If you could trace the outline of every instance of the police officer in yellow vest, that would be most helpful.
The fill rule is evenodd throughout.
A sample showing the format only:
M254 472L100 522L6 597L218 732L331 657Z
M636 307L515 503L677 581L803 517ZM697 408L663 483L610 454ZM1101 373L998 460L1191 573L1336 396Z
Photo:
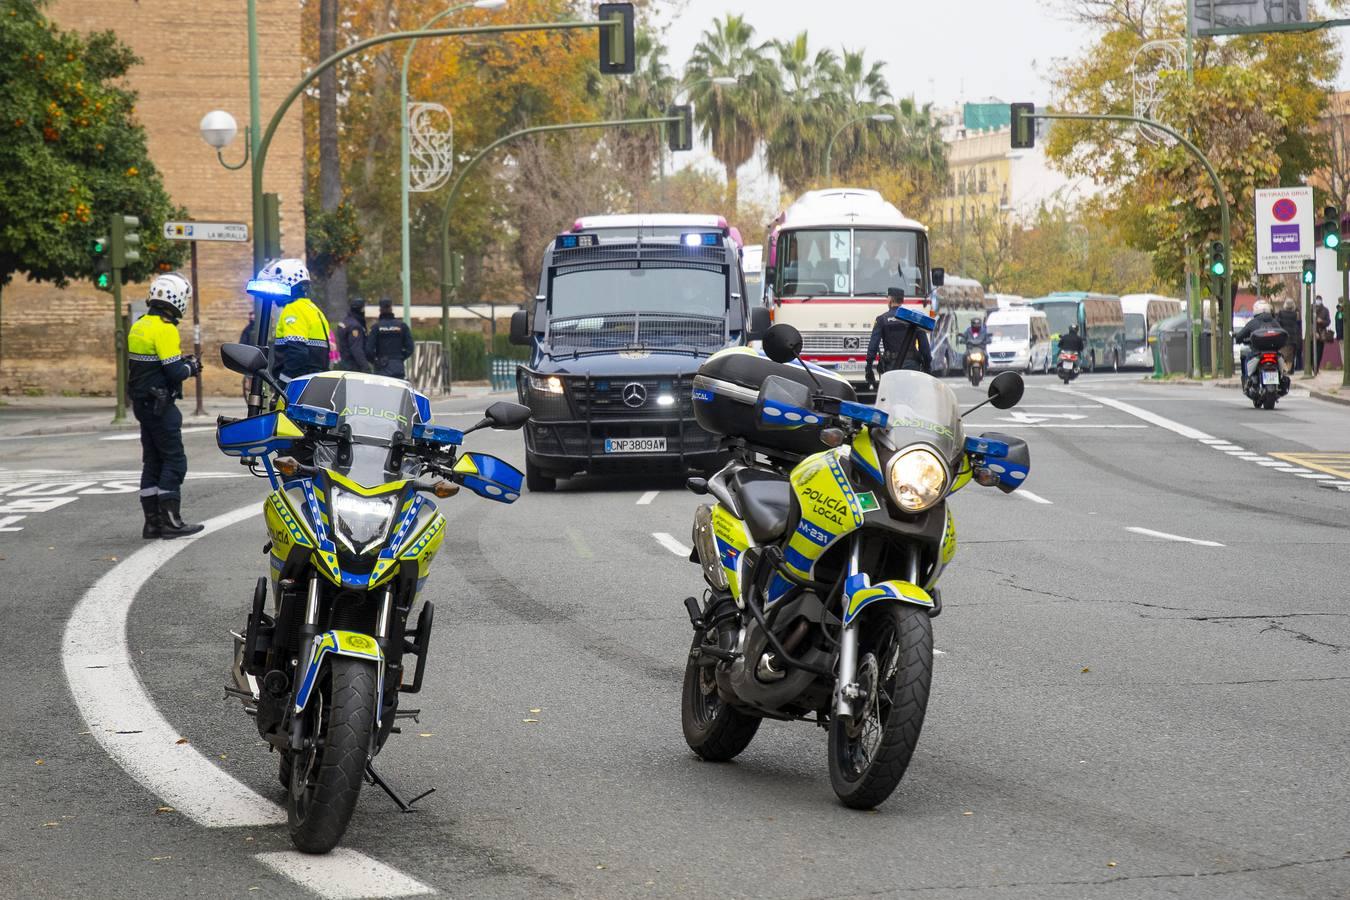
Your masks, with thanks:
M147 313L135 322L128 333L128 393L133 403L133 413L140 424L143 463L139 494L144 515L143 538L172 538L201 532L203 525L185 523L180 516L181 486L187 471L187 460L181 436L182 417L173 400L182 397L182 382L200 371L200 362L192 355L183 356L177 324L185 313L192 293L190 284L180 274L170 273L158 276L150 285Z
M309 299L310 275L303 261L298 259L281 259L267 263L258 274L258 281L273 282L283 288L272 294L274 300L282 306L274 332L274 344L277 370L282 382L329 370L331 328L322 311Z

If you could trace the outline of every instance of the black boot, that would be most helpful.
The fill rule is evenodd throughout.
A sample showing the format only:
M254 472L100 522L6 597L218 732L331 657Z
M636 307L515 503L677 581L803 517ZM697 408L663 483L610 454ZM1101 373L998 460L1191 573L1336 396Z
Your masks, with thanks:
M157 496L142 496L140 499L144 515L144 523L142 535L144 539L156 539L163 537L162 526L163 521L160 511Z
M161 529L163 538L168 539L195 534L203 530L204 526L200 524L188 524L183 521L180 514L180 498L175 496L169 497L161 495L159 499L159 508L162 519Z

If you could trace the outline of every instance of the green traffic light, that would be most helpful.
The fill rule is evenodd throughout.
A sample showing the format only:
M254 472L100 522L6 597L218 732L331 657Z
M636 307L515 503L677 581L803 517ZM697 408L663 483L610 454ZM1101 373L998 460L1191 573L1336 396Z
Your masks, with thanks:
M1212 274L1217 277L1223 277L1226 271L1226 267L1222 261L1215 261L1210 268Z
M1328 230L1324 236L1323 241L1324 247L1331 249L1336 249L1340 243L1340 236L1336 231Z
M107 273L101 273L96 276L96 287L100 289L107 289L110 285L110 275Z

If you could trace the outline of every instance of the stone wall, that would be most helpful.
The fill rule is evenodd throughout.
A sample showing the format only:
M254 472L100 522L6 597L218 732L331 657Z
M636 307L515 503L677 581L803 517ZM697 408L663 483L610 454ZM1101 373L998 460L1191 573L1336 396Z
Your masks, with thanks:
M55 0L46 11L62 28L84 31L111 29L143 59L128 75L132 87L140 93L135 113L147 132L150 153L174 202L187 208L195 219L251 222L250 170L226 171L200 136L197 125L207 111L218 108L231 112L240 123L240 134L224 154L231 164L241 160L249 111L246 6L241 0L198 0L172 3L129 0ZM46 392L111 393L114 389L112 297L81 281L65 289L27 282L20 276L4 289L0 311L0 393ZM199 247L198 286L208 390L234 392L239 377L221 370L217 348L220 342L237 340L251 301L242 291L252 269L251 244L202 243ZM262 108L264 123L303 73L304 61L300 53L301 9L297 0L257 0ZM303 254L301 106L293 105L269 148L266 188L282 196L284 248L289 253ZM143 300L148 284L126 286L124 300ZM190 353L192 330L189 316L182 325L183 348Z

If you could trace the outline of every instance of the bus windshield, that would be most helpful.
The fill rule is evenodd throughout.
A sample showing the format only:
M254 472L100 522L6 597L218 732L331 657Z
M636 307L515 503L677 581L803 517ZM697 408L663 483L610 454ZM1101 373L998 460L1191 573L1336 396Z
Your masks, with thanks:
M1131 313L1124 316L1126 342L1128 347L1143 346L1147 341L1147 329L1145 315Z
M835 228L791 231L784 234L778 259L779 273L776 296L780 299L821 296L885 297L889 288L898 287L908 296L924 296L926 292L925 264L918 231Z
M1047 315L1049 329L1052 334L1065 334L1069 331L1070 327L1078 324L1078 301L1063 301L1037 304L1036 307Z
M555 276L551 286L549 306L553 318L565 318L630 313L667 313L724 318L728 307L727 276L723 270L683 267L639 267L577 271Z

